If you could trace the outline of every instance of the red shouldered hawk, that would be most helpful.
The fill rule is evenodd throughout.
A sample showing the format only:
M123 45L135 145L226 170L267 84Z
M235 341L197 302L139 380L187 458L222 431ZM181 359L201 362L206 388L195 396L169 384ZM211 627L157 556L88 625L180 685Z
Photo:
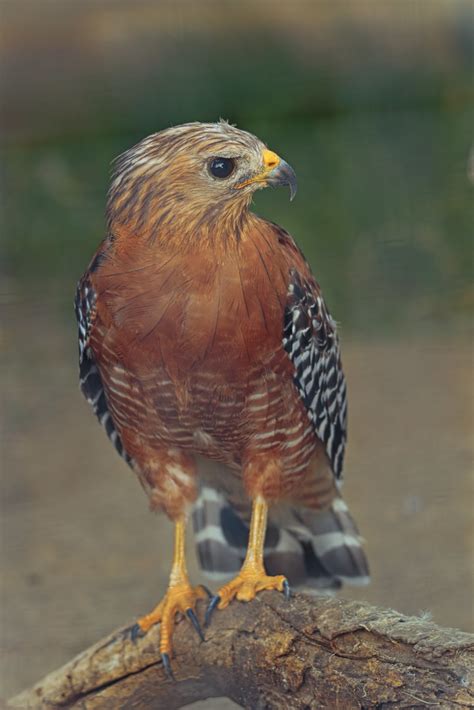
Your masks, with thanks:
M346 389L335 326L304 256L286 231L248 211L254 190L268 186L288 185L292 198L296 190L296 175L289 165L254 136L223 122L214 124L192 123L171 128L146 138L117 159L108 198L108 232L77 288L76 309L79 331L81 388L118 452L134 470L148 496L152 510L164 511L175 524L175 549L168 591L155 609L137 622L132 633L145 632L155 623L161 622L160 649L166 669L170 672L171 639L176 611L185 612L203 637L194 611L196 599L206 595L204 587L192 587L187 574L184 547L185 525L191 510L199 559L203 570L214 577L236 575L210 599L209 610L226 607L233 598L248 602L263 588L289 592L288 584L335 588L343 582L366 583L369 572L358 532L339 491L346 438ZM201 465L201 458L215 463Z

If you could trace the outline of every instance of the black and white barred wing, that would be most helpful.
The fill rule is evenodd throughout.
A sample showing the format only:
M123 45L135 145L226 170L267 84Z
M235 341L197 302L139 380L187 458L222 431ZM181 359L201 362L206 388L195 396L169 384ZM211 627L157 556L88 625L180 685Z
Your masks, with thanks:
M121 440L110 414L102 381L90 344L91 333L96 317L96 294L86 274L80 281L77 288L75 302L75 310L78 327L79 359L80 389L92 407L97 417L117 451L127 462L131 464L131 459L124 450Z
M303 279L297 271L292 270L285 313L283 344L294 366L294 382L304 403L316 434L323 443L336 478L340 478L342 473L347 427L347 409L346 384L341 365L339 346L335 323L328 312L316 281Z

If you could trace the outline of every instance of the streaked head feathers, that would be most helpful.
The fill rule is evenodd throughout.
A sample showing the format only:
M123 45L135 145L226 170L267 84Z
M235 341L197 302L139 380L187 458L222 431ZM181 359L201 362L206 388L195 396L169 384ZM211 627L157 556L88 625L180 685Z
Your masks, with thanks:
M130 229L156 234L159 229L165 230L172 224L176 227L203 224L214 229L220 222L237 229L243 220L254 191L268 185L288 184L293 195L296 190L296 177L289 165L266 147L258 138L221 120L217 123L190 123L170 128L149 136L114 160L112 181L107 206L109 225L112 230L125 225Z

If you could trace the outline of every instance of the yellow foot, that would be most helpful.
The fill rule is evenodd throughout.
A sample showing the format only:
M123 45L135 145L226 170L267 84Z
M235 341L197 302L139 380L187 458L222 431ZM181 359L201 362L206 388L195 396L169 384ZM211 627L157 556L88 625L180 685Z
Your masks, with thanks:
M207 623L214 608L225 609L234 598L241 601L249 601L253 600L258 592L265 590L276 590L284 593L287 599L290 595L290 590L287 579L283 575L273 576L269 576L265 574L264 570L246 570L242 569L236 577L220 589L210 602L206 616Z
M176 613L180 612L188 617L202 640L204 640L204 636L194 610L198 599L208 599L208 593L203 586L192 587L186 582L170 586L162 601L148 615L141 617L132 629L132 638L136 638L140 633L145 633L154 625L160 622L160 651L167 674L172 676L169 664L172 648L171 640L173 635Z

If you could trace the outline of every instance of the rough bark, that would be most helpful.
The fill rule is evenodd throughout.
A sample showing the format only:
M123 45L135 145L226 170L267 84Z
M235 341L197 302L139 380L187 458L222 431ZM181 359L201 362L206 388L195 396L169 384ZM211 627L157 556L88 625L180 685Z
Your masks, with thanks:
M330 598L315 598L297 594L289 603L279 594L268 591L249 604L233 603L224 611L215 613L202 644L186 619L178 622L174 638L175 654L173 661L175 683L166 677L158 653L159 628L155 627L134 643L126 629L121 629L85 651L60 669L50 674L34 687L10 700L8 708L77 708L100 710L107 708L179 708L193 701L210 697L227 696L246 708L286 708L290 709L329 708L441 708L474 707L473 667L474 635L440 627L421 618L404 616L392 610L381 609L362 603Z

